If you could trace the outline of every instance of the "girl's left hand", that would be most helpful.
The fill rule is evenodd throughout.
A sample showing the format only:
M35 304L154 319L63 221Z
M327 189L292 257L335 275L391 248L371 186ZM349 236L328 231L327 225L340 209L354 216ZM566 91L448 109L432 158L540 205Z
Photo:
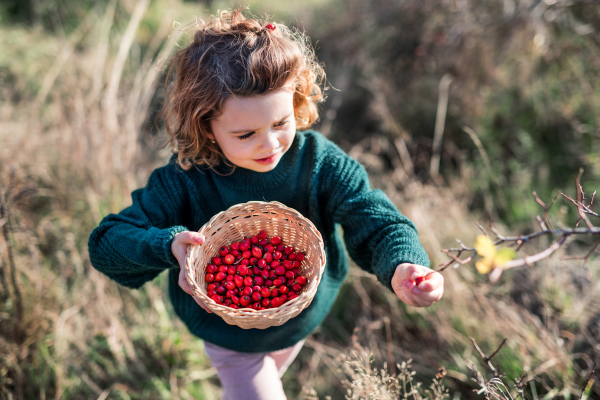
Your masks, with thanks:
M392 278L391 285L396 295L407 304L416 307L427 307L435 302L440 300L443 295L444 289L444 278L440 273L432 271L430 268L414 264L404 263L397 266L396 270ZM415 280L420 277L425 277L417 286Z

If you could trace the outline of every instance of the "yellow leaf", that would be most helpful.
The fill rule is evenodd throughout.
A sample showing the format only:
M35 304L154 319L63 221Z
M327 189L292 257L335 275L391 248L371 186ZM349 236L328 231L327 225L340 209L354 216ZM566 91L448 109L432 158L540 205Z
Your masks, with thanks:
M488 237L484 235L479 235L476 240L475 248L477 253L485 259L493 259L496 254L496 250L494 245Z
M484 274L486 274L491 271L492 267L492 262L491 264L490 259L483 259L479 261L478 261L475 266L479 273Z
M510 261L515 258L516 253L514 249L512 248L505 248L498 250L494 259L494 266L501 266L509 261Z

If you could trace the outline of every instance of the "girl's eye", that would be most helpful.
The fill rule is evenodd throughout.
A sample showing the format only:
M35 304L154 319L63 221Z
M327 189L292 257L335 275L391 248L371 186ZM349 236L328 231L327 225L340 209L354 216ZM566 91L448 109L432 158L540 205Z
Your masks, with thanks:
M244 140L249 138L255 134L255 132L253 131L251 132L250 132L241 136L236 137L240 140Z
M284 120L284 121L279 122L276 124L274 125L277 127L281 127L283 126L288 122Z

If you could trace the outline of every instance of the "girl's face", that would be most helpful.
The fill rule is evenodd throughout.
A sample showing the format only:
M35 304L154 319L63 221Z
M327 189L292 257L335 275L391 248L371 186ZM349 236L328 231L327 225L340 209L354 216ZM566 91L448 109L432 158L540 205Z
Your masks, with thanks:
M285 86L280 89L265 95L243 98L231 97L225 101L222 114L217 118L211 121L212 134L207 135L211 139L216 140L227 159L232 163L237 166L258 172L266 172L275 168L283 155L292 144L296 130L296 125L293 104L293 90L291 86Z

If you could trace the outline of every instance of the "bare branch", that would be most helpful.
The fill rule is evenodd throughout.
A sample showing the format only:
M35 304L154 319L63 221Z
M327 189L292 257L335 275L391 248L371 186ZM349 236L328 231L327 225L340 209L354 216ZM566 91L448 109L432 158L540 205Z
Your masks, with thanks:
M543 251L539 253L529 256L520 259L512 260L503 265L498 267L504 269L509 269L525 265L531 265L536 262L549 256L561 246L566 240L569 235L563 235L559 240Z

